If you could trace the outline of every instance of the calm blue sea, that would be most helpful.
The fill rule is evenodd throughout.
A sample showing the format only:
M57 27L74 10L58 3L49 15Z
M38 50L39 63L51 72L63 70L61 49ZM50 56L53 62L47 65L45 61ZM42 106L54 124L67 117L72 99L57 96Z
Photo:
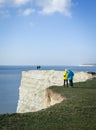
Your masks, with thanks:
M15 113L16 111L19 95L19 88L21 79L21 75L22 71L29 70L35 70L36 68L36 66L0 66L0 114L9 113ZM74 71L83 71L96 72L96 66L90 67L86 66L88 67L82 66L41 66L41 70L50 70L55 69L53 70L63 71L66 67L66 69L70 69Z

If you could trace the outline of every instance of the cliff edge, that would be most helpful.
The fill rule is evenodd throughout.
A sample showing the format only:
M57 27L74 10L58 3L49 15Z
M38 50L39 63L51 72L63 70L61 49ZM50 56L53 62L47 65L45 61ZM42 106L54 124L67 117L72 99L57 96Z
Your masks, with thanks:
M19 90L19 99L17 109L17 113L21 113L30 112L38 111L45 108L49 107L54 104L59 103L65 99L67 98L61 96L61 95L55 93L48 89L49 87L54 85L58 86L62 86L63 84L63 71L45 70L33 70L31 71L23 71L22 74L21 84ZM74 82L80 82L85 81L93 77L92 74L90 74L86 72L76 72L74 76Z

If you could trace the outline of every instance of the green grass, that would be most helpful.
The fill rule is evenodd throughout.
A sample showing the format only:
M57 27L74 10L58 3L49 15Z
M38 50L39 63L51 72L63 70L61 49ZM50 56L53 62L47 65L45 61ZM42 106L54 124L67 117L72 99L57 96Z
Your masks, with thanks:
M57 104L51 107L44 110L42 110L38 112L29 113L21 114L6 114L0 115L0 130L96 130L96 78L95 78L91 80L86 81L88 82L76 83L74 84L74 88L65 88L61 86L60 87L56 86L53 86L49 88L52 89L52 90L59 93L67 98L68 99L59 104Z

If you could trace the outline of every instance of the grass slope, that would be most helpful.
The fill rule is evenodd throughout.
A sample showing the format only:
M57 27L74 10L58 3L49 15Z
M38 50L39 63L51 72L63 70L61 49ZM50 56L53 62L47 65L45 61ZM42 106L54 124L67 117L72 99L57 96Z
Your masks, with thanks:
M96 78L95 78L91 80L86 81L88 82L76 83L74 84L74 88L63 88L62 86L58 87L59 86L53 86L49 88L53 90L54 91L59 93L62 95L67 97L67 100L66 100L59 104L57 104L51 107L46 109L47 110L42 110L38 112L21 114L6 114L0 115L0 130L96 130Z

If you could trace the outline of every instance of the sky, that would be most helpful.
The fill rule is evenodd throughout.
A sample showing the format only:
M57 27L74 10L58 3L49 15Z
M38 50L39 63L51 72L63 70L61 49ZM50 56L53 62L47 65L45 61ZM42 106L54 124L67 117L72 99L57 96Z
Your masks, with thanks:
M0 65L70 65L76 65L83 64L96 63L96 0L0 0Z

